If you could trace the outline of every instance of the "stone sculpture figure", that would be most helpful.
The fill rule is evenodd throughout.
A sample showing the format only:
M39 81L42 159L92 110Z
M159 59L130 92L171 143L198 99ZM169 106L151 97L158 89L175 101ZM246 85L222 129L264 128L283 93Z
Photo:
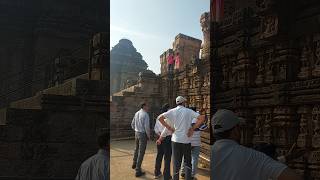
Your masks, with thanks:
M314 57L314 68L312 72L312 75L316 77L319 77L320 75L320 39L315 41Z
M318 148L320 147L320 106L318 105L316 105L313 109L312 115L313 127L314 127L313 132L313 136L312 141L313 147Z
M304 46L301 54L301 62L300 73L298 75L299 78L302 79L306 79L310 77L311 76L310 63L310 53L311 55L310 46L309 48L306 44L306 46Z

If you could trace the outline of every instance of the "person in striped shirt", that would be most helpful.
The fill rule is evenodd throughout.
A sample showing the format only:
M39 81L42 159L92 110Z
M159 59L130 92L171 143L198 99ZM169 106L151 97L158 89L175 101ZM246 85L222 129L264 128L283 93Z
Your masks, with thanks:
M196 179L195 177L197 172L199 156L200 155L201 137L201 132L208 128L205 122L200 127L195 129L193 136L191 138L191 156L192 172L191 170L192 179ZM184 162L181 168L181 175L184 179L185 173L185 164ZM194 107L189 108L198 113L200 112L195 110L197 109ZM192 127L196 122L196 119L193 119L192 123Z

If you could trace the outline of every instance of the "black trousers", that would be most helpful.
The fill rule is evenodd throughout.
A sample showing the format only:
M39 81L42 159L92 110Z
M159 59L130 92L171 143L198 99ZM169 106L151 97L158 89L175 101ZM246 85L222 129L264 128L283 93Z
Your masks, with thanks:
M158 176L161 172L161 167L163 156L164 158L164 169L163 173L164 177L164 180L166 180L170 179L170 168L172 151L171 144L171 136L167 136L160 145L157 145L157 153L155 165L155 170L154 174Z
M191 180L191 172L192 168L191 161L191 143L187 144L172 142L173 163L173 180L179 180L179 173L181 166L182 161L182 157L184 158L185 162L185 179L187 180Z

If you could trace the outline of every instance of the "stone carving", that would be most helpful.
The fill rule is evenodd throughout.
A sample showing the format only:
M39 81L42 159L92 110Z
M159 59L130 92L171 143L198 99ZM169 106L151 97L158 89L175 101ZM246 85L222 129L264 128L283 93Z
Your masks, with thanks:
M273 0L256 0L256 5L260 11L265 11L270 8L272 8L270 7L274 4Z
M272 125L271 127L272 120L272 116L271 112L272 113L271 109L265 109L263 113L265 114L265 121L263 130L264 134L264 141L269 143L272 142Z
M297 11L289 7L279 10L285 3L281 1L267 0L256 0L257 7L253 7L258 18L252 21L256 23L250 24L250 31L246 33L247 22L241 13L242 3L228 2L234 5L234 12L227 14L217 29L220 38L213 45L220 44L214 50L219 53L211 61L218 60L210 74L216 84L213 88L212 97L214 109L225 108L227 107L237 112L247 108L253 118L246 118L247 122L243 129L251 130L252 134L245 134L243 130L241 142L251 139L247 144L251 145L262 141L275 144L279 153L284 155L289 150L293 143L297 143L298 148L306 149L309 153L288 163L289 166L306 175L310 179L320 179L320 162L319 158L320 146L320 119L319 114L320 92L320 35L314 25L306 23L310 19L317 19L316 15L312 15L298 19L292 18L291 13ZM301 1L301 11L309 11L308 5L313 6L309 1ZM250 40L249 46L244 48L241 44L246 35ZM226 87L228 78L232 79ZM242 52L250 52L250 56ZM302 29L308 29L307 33Z
M306 79L310 78L311 74L310 60L311 60L310 58L311 50L309 46L307 45L305 46L304 46L302 51L301 58L301 64L300 71L298 75L299 78L302 79Z
M255 83L258 85L260 85L264 83L264 72L265 70L263 57L260 56L257 60L257 70L258 68L257 73L258 73Z
M202 52L202 57L200 57L204 59L208 57L209 57L210 53L210 42L209 44L210 38L210 17L208 12L202 14L200 19L200 23L202 28L203 35Z
M320 35L318 38L318 35L315 39L314 46L315 44L314 55L314 68L312 72L312 75L316 77L320 77Z
M272 60L270 56L270 53L269 56L267 60L268 60L266 64L266 69L267 67L266 74L266 83L273 83L274 79L273 70L273 66L274 66L272 62Z
M298 147L305 148L307 148L309 146L310 142L309 143L310 136L308 128L308 123L310 116L311 112L310 111L310 107L306 106L303 106L298 109L298 113L300 114L300 126L299 133L298 137L297 142Z
M264 17L263 18L261 28L261 34L260 38L262 39L270 37L277 35L278 31L278 17L276 16L270 16L272 15Z
M313 128L313 134L312 143L313 147L318 148L320 148L320 106L318 105L314 106L314 107L312 111L312 118L314 130Z

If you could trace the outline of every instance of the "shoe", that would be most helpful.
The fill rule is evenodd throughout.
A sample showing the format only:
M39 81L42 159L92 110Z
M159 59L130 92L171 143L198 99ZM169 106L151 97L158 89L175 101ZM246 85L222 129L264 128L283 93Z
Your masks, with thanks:
M136 172L135 176L138 177L145 175L145 172L139 171L141 172Z
M195 177L190 178L193 180L197 180L197 178Z
M132 169L135 169L136 167L136 165L134 163L132 166Z
M156 175L155 175L154 179L158 179L163 175L160 173Z

